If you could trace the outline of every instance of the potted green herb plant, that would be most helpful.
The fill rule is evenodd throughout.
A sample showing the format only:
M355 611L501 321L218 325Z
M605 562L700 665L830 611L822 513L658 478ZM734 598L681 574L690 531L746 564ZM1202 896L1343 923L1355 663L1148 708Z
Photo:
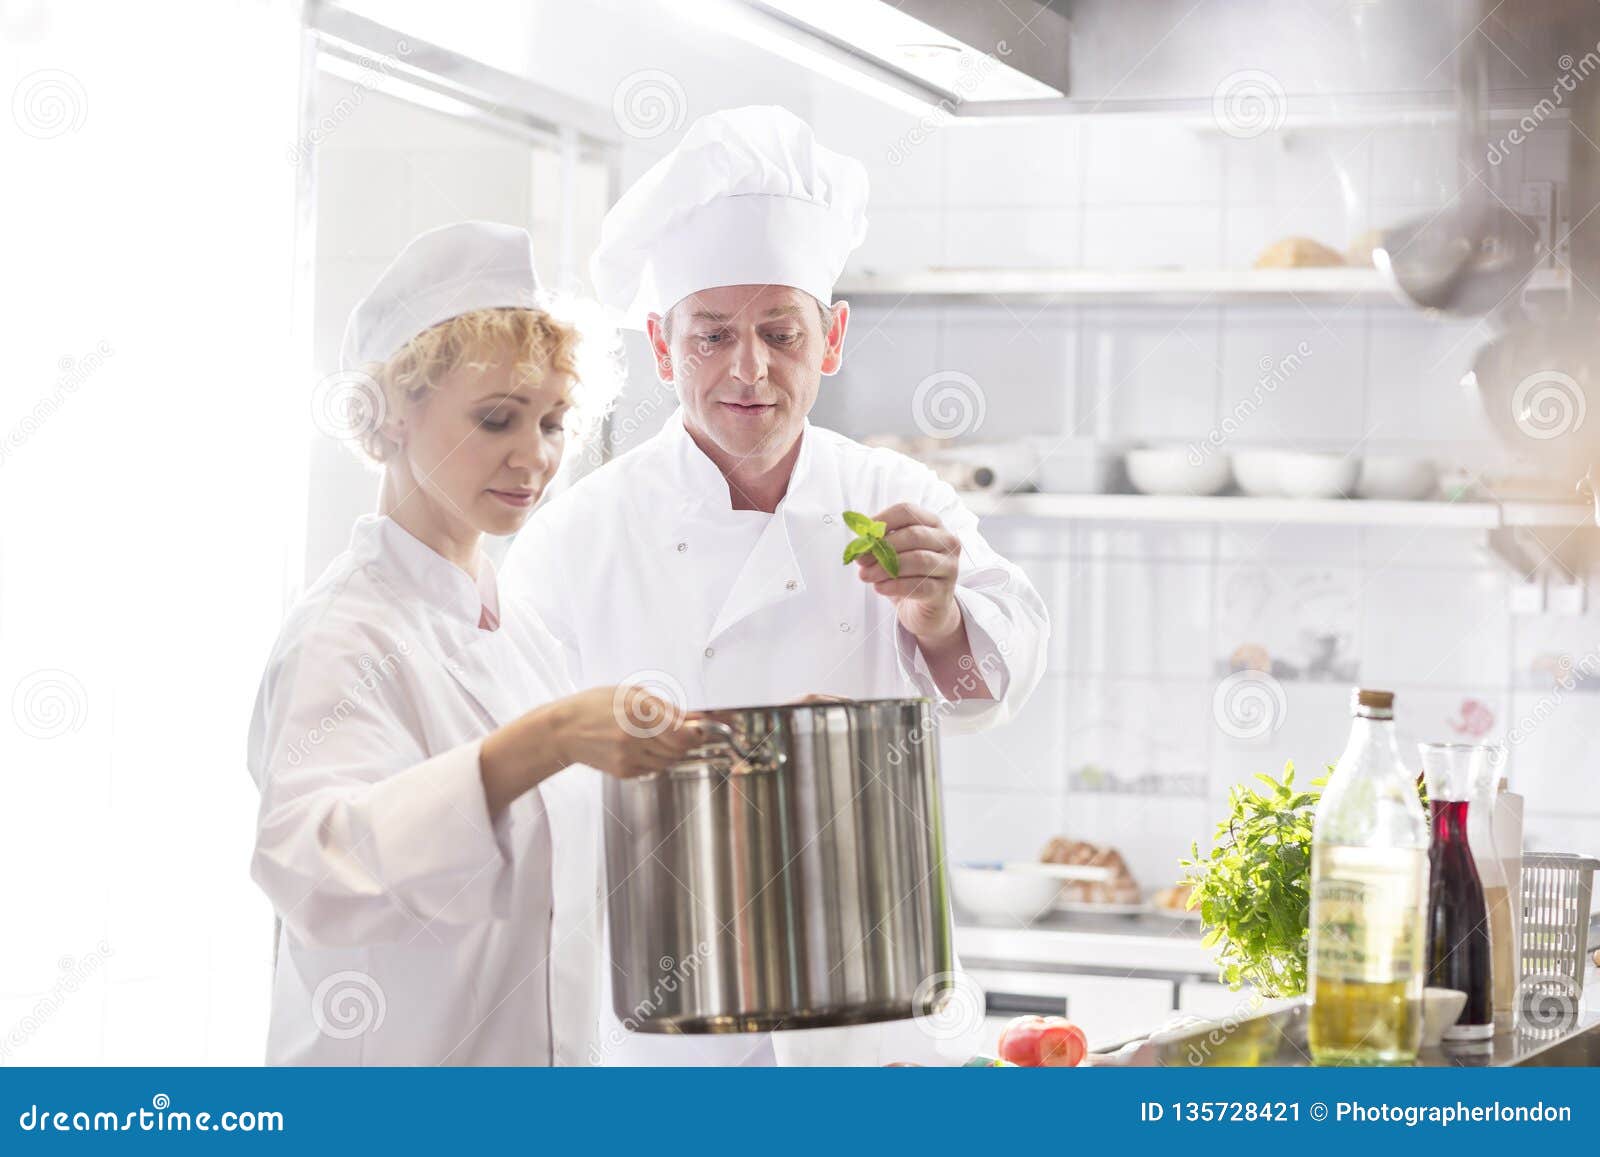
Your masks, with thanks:
M1204 927L1204 945L1217 947L1221 979L1234 989L1249 985L1264 997L1302 996L1307 982L1310 865L1313 819L1320 792L1295 789L1293 761L1286 764L1282 781L1259 774L1263 789L1238 784L1229 791L1229 813L1218 826L1209 856L1202 858L1195 843L1191 848L1192 859L1181 861L1192 889L1188 907L1199 909Z

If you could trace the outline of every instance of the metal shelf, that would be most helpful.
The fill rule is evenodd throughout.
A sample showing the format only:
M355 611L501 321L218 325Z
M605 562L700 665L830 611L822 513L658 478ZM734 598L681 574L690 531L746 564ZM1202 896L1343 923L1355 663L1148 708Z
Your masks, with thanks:
M1351 499L1308 500L1233 496L1161 496L1130 494L1030 494L984 495L964 494L967 505L982 517L1115 522L1254 523L1361 526L1404 526L1491 530L1514 527L1575 527L1593 523L1593 511L1583 504L1522 501L1394 501Z
M1104 271L1073 269L935 269L899 274L848 273L836 287L836 296L848 299L913 297L952 301L1015 300L1042 303L1106 303L1193 304L1198 302L1288 304L1319 300L1410 306L1396 295L1377 269L1329 266L1325 268L1208 271L1192 270ZM1529 292L1566 292L1570 281L1562 270L1539 270L1530 281Z

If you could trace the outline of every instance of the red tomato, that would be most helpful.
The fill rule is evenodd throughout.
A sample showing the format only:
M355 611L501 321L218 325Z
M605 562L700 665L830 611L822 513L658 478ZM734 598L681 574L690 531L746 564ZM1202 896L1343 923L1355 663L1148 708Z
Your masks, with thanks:
M1033 1067L1070 1067L1078 1065L1087 1054L1086 1036L1081 1028L1065 1018L1030 1015L1013 1019L1003 1030L999 1042L1000 1058L1020 1066Z

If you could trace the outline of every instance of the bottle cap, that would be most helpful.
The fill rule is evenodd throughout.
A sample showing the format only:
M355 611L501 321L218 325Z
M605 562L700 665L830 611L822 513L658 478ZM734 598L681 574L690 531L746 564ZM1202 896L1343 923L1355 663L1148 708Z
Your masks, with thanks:
M1393 719L1394 693L1390 691L1369 689L1357 689L1353 696L1353 713L1360 717L1379 719Z

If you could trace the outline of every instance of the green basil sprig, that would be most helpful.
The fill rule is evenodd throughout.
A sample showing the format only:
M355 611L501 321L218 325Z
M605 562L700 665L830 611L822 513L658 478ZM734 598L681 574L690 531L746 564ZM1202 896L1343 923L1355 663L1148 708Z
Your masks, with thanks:
M845 523L857 536L845 547L842 561L847 565L869 552L874 558L893 579L899 577L899 558L893 547L888 544L885 538L887 530L885 522L873 520L858 512L845 510L842 516Z

